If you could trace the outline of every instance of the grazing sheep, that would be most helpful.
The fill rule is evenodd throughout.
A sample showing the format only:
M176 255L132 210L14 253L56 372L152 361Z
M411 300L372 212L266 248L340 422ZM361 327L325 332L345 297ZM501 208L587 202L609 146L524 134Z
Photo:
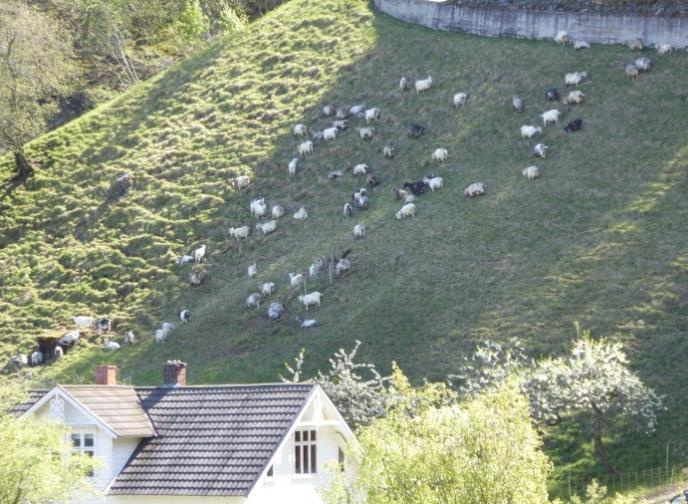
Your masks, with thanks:
M348 121L346 120L337 120L333 122L331 126L335 128L340 131L344 131L344 130L348 129Z
M332 180L335 180L340 178L343 177L344 173L343 170L335 170L328 173L328 178Z
M284 209L281 205L277 204L276 204L272 206L271 210L271 214L274 219L278 219L282 217L284 214Z
M322 293L315 291L308 294L298 296L299 301L305 308L308 312L309 306L314 306L321 307Z
M407 203L402 206L400 210L395 213L395 216L397 220L405 219L408 217L415 217L416 204L412 203Z
M250 226L242 226L238 228L230 227L229 230L229 235L234 237L237 239L247 239L250 233Z
M353 174L356 175L366 175L368 168L369 168L367 164L361 163L363 164L357 164L353 169Z
M364 116L367 124L368 124L379 119L381 114L381 112L379 108L372 108L366 110Z
M410 82L408 78L404 76L403 75L400 79L399 83L399 87L401 91L405 91L409 89L410 89Z
M546 154L549 147L543 143L539 143L534 146L533 150L533 154L542 158L546 158Z
M54 356L55 360L58 360L64 357L64 352L63 348L59 345L56 345L54 351Z
M234 179L234 184L237 189L244 189L248 187L251 183L251 179L250 177L246 175L241 175L243 176L239 176Z
M296 173L298 165L299 158L294 158L289 162L288 167L288 171L290 176L294 176Z
M202 244L204 245L201 245L193 251L194 262L197 264L201 263L205 257L207 249L206 245Z
M298 315L297 314L296 319L296 320L299 324L301 328L306 329L313 328L318 326L318 324L317 320L313 319L304 319Z
M531 181L540 176L540 174L539 170L537 166L530 166L522 170L522 175L526 177L527 179Z
M563 102L565 104L579 104L583 102L585 96L583 92L579 90L575 90L570 92L566 97Z
M306 209L302 206L293 216L294 219L299 220L303 220L307 219L308 215Z
M200 285L204 281L208 274L206 270L202 267L194 266L189 274L189 280L191 285L196 286Z
M364 140L369 140L373 138L375 134L375 128L373 127L359 127L357 129L359 133L360 138Z
M650 59L645 57L641 57L641 58L636 59L634 63L636 67L639 71L646 72L650 71L651 67L651 61Z
M404 199L404 204L409 203L415 203L417 199L417 197L413 194L408 194Z
M160 343L164 342L167 338L169 331L168 331L161 329L157 329L154 334L154 338L156 343Z
M189 309L183 309L178 312L178 316L180 320L183 324L190 322L191 318L191 313Z
M366 229L364 224L360 223L354 226L353 230L353 234L355 238L363 238L365 235Z
M327 117L332 116L334 113L334 109L332 105L325 105L324 107L323 105L322 111L323 115Z
M546 97L547 101L559 101L560 99L560 94L558 89L554 88L550 88L546 93Z
M181 265L186 264L190 264L194 262L193 257L194 256L188 255L184 255L175 259L175 264Z
M303 124L296 124L293 128L293 132L294 136L303 136L307 135L307 127Z
M163 322L160 327L162 330L169 331L173 330L176 327L174 323L168 322Z
M363 116L365 112L365 105L361 104L357 105L355 105L351 107L350 106L349 113L352 115L359 116Z
M133 345L137 342L137 338L134 332L132 331L127 331L124 335L124 341L126 344Z
M311 136L313 141L320 142L324 141L324 136L323 131L314 131Z
M247 267L247 275L249 279L250 279L257 275L258 271L257 269L257 265L255 262Z
M250 205L250 212L251 216L257 217L264 217L267 213L267 205L263 197L259 197L251 200Z
M639 75L639 70L635 64L628 64L627 66L626 64L624 71L626 76L630 78L637 78Z
M521 135L523 139L530 139L537 135L542 134L542 128L534 126L528 125L523 125L521 128Z
M570 132L574 132L579 131L582 127L583 123L583 119L578 118L574 120L568 123L568 124L564 129L567 133Z
M432 161L442 162L442 163L446 161L448 157L448 152L446 148L437 148L433 153L431 157Z
M467 103L468 95L465 93L459 92L461 93L456 93L453 97L453 103L456 108L462 107Z
M573 41L573 46L574 50L588 49L592 46L586 41L578 40Z
M58 344L63 348L69 348L76 344L80 338L81 334L80 335L79 331L73 330L75 331L70 331L66 333L58 340Z
M269 305L268 312L268 317L273 320L278 320L284 311L284 308L282 304L278 302L274 302Z
M116 179L115 188L115 192L117 197L122 197L126 195L129 191L133 185L134 181L134 177L129 173L125 173Z
M304 275L301 273L289 273L289 275L290 285L293 287L297 287L304 282Z
M340 119L346 119L349 117L349 113L348 109L344 107L341 107L336 110L335 118Z
M436 176L428 176L423 179L423 182L432 190L430 191L441 190L443 187L443 178Z
M325 263L322 258L316 258L315 262L309 266L308 274L309 272L309 278L314 278L318 275Z
M99 319L96 323L96 329L98 333L99 334L103 332L111 331L113 329L114 323L110 319L104 318L103 319Z
M673 50L673 48L671 44L666 43L663 43L659 44L655 44L655 47L658 54L661 55L671 54Z
M570 40L569 34L565 31L564 32L563 30L558 32L556 36L554 37L554 41L558 44L563 45L569 42Z
M416 80L415 83L415 89L417 93L418 95L419 93L428 91L431 87L433 82L431 75L427 78L422 80Z
M340 277L347 271L349 271L351 267L351 263L348 259L344 258L341 258L335 265L335 276L339 278Z
M424 182L420 181L421 182L405 182L402 187L410 191L413 195L418 196L425 193L427 187Z
M523 110L523 99L518 95L514 95L512 98L512 105L514 110L518 112L522 112Z
M360 209L367 209L369 205L369 197L366 195L362 195L362 196L355 198L354 202L355 202L356 207Z
M349 217L351 217L353 214L353 208L351 204L350 203L346 203L344 206L343 211L344 216Z
M638 38L636 39L628 40L625 45L630 49L634 51L639 51L643 49L644 47L644 43L642 39Z
M262 232L264 236L273 233L277 228L277 221L275 220L271 220L261 224L257 224L256 227L258 229Z
M395 156L395 149L393 146L387 145L383 147L383 155L387 158L392 160Z
M360 198L367 195L367 189L365 188L361 188L358 190L353 192L352 195L352 200L355 201Z
M312 154L313 152L313 142L309 140L299 144L298 149L298 153L300 157L301 157Z
M103 341L103 349L110 351L116 351L120 349L120 344L111 340L107 338Z
M395 200L400 201L400 200L404 200L409 194L409 192L404 189L398 188L392 188L392 193L394 194Z
M562 113L556 109L551 109L542 114L541 115L544 125L546 126L550 124L554 124L558 123L559 118Z
M261 294L259 293L251 293L246 299L245 304L247 308L255 307L259 307L260 306Z
M336 139L337 134L340 130L336 127L331 127L323 130L323 139L326 141L332 140Z
M11 357L9 363L10 366L17 370L27 366L29 361L26 355L22 354L18 354Z
M32 352L29 357L29 365L32 366L37 366L43 364L44 360L44 356L42 352L38 350L37 350L33 352Z
M368 174L366 177L366 183L371 187L375 187L379 185L380 183L380 179L377 175L373 174Z
M74 323L77 328L85 329L90 328L95 328L96 324L96 319L92 317L86 316L74 316L73 319Z
M465 198L466 197L472 198L482 196L486 194L486 184L482 182L476 182L469 185L464 191Z
M418 138L424 134L426 130L426 128L418 124L414 123L412 123L409 128L408 131L408 135L409 137Z
M571 73L567 73L565 76L565 84L568 86L574 85L573 86L579 85L587 76L587 72L575 72Z
M262 284L261 289L261 294L266 297L272 295L275 291L275 283L273 282L266 282Z

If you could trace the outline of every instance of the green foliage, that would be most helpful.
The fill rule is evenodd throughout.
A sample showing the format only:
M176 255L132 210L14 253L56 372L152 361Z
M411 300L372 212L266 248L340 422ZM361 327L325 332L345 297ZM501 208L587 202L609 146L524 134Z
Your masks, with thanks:
M586 489L586 493L584 497L575 496L570 499L570 504L632 504L636 501L633 498L627 497L617 493L613 496L608 496L607 488L598 484L596 480L593 480Z
M182 41L193 46L197 45L199 41L201 41L203 36L207 33L209 24L207 19L199 3L199 0L185 0L183 9L179 18L178 25L178 30L182 37Z

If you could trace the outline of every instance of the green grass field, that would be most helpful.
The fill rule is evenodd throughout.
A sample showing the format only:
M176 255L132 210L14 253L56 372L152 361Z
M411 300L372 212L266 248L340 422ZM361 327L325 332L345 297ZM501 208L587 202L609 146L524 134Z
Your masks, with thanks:
M622 470L663 464L666 442L677 456L684 447L688 408L682 396L688 382L681 357L687 354L688 169L688 53L655 56L653 70L632 82L623 76L623 65L638 56L622 47L595 47L582 53L547 42L484 38L412 27L377 13L363 0L292 0L245 30L79 119L31 143L29 154L40 167L25 187L11 184L11 158L0 159L0 357L29 349L35 336L65 332L75 315L111 316L119 321L119 331L133 329L143 340L112 355L103 351L94 336L60 362L37 371L37 381L91 381L96 363L117 362L125 382L158 384L163 361L175 357L189 362L191 383L276 381L284 363L306 346L311 370L323 365L335 349L363 340L361 355L386 370L394 359L414 378L442 379L479 340L521 337L536 355L566 350L576 319L594 334L624 340L638 374L667 397L668 411L654 437L624 436L610 440L613 460ZM567 135L560 126L545 129L542 140L551 147L547 159L537 161L543 177L528 183L520 171L534 161L518 130L522 124L539 124L548 87L562 87L565 72L587 70L584 105L562 106L564 124L578 116L585 120L583 131ZM361 142L355 130L361 119L331 143L319 144L290 180L286 164L297 152L290 126L299 121L321 130L328 122L319 112L327 104L378 106L383 112L373 141ZM293 320L301 310L289 292L287 272L306 269L314 258L352 247L353 272L330 286L325 274L307 287L324 293L323 307L311 312L322 326L305 332ZM255 223L248 210L249 199L260 192L286 207L278 232L265 238L256 233L241 245L227 235L227 227ZM445 190L420 198L416 218L397 222L391 188L433 172L445 177ZM363 180L350 174L338 181L327 180L328 171L367 162L383 183L372 191L370 209L347 220L340 209ZM551 452L556 462L588 475L595 470L589 446L577 444L578 432L553 433ZM277 282L276 299L292 300L283 321L271 322L265 316L267 304L255 311L244 308L244 299L264 281ZM188 266L176 266L173 258L207 243L210 280L195 289L187 284ZM164 345L153 343L153 330L183 307L192 308L193 322L174 331ZM431 74L436 84L426 96L398 90L399 76L421 78ZM108 197L113 180L126 171L137 177L132 193L117 202ZM489 184L486 198L464 199L462 190L474 180ZM256 179L251 191L236 192L229 180L240 173ZM406 127L415 120L429 129L418 141L406 137ZM449 148L449 162L438 167L429 156L437 146ZM456 111L451 96L460 90L470 94L468 106ZM527 107L521 115L511 110L512 93L523 95ZM351 230L357 221L367 224L367 238L355 242ZM381 149L388 143L396 146L397 158L385 160ZM290 219L300 205L309 211L305 223ZM260 273L249 281L245 268L255 261Z

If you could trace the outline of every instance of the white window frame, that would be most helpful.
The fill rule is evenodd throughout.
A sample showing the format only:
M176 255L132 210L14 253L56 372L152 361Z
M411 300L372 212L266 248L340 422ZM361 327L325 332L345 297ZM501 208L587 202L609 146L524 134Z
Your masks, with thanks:
M318 433L316 428L301 428L294 431L294 473L296 476L303 477L317 476L318 472ZM312 462L315 457L315 463Z
M97 433L92 430L73 430L67 435L73 451L83 454L89 455L94 459L97 455ZM87 435L91 437L93 442L92 446L87 446L85 445ZM79 444L77 447L74 443L76 435L79 440ZM93 473L90 477L94 477Z

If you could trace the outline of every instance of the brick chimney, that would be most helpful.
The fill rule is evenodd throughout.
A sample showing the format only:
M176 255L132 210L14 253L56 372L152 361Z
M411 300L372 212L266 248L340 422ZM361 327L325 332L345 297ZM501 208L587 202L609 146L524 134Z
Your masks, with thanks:
M186 368L187 364L178 360L168 360L164 366L164 386L171 387L179 386L181 387L186 386Z
M101 365L96 368L96 385L104 385L108 386L117 385L117 366L113 365Z

